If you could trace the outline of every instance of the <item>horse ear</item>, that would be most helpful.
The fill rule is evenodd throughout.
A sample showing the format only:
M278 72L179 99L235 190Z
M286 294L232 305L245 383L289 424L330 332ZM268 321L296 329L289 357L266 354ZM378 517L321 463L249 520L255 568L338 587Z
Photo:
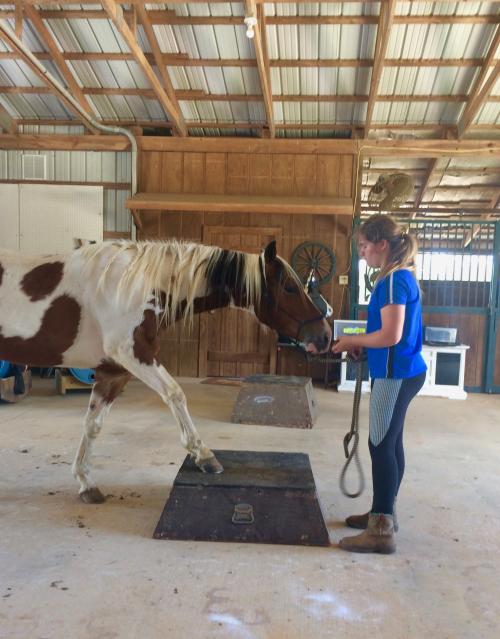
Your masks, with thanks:
M268 263L276 259L277 254L276 245L276 241L272 240L266 247L264 251L264 257L266 262Z

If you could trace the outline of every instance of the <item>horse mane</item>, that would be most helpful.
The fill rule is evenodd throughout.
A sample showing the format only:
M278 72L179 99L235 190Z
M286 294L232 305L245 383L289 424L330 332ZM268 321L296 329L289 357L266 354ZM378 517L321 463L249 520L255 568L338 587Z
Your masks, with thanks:
M125 265L117 283L113 282L114 287L112 293L121 302L130 302L138 293L145 305L152 303L161 310L161 317L168 325L179 319L192 325L195 299L200 290L207 294L212 291L227 289L235 301L244 301L246 307L257 303L261 298L264 274L263 255L224 250L218 247L174 240L162 241L139 241L119 240L84 246L79 250L87 262L86 268L92 268L98 261L99 269L97 286L101 291L108 280L112 266L120 264L120 258L126 256Z

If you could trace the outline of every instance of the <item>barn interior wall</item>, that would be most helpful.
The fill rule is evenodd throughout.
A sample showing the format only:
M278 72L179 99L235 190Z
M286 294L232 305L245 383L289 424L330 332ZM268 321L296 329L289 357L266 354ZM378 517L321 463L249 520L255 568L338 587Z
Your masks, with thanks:
M274 154L212 153L211 152L142 152L140 156L139 191L163 193L194 193L221 194L353 197L353 155ZM152 211L141 211L142 238L176 238L198 242L203 240L207 227L249 227L281 229L281 255L288 261L294 249L304 241L320 241L333 249L336 259L336 272L332 280L321 288L321 292L333 307L335 318L346 314L348 288L339 284L338 274L348 273L350 259L351 215L274 214L260 213L231 213ZM197 376L200 372L199 361L200 323L197 317L191 331L178 325L165 333L162 340L161 357L168 369L176 375ZM304 365L303 358L288 354L282 357L279 372L283 374L296 374L301 372Z
M125 201L130 195L130 190L125 188L113 188L109 185L130 184L131 178L131 154L127 152L101 151L52 151L0 150L0 181L20 182L24 180L23 176L22 155L44 155L46 159L46 180L52 183L102 183L104 188L103 205L104 218L103 223L104 232L117 232L130 235L131 225L131 218L129 210L125 208Z

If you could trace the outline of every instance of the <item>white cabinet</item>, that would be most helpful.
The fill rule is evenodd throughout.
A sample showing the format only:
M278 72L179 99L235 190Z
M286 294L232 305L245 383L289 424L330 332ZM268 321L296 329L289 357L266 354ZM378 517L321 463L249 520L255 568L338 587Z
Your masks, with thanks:
M446 397L452 399L466 399L467 395L464 389L464 381L466 352L470 347L466 345L448 346L434 346L424 345L422 349L422 355L428 367L425 383L418 395L424 395ZM338 391L354 391L357 365L342 362L341 369L341 380L338 387ZM370 381L367 373L363 379L362 392L370 392ZM347 354L343 353L341 358L345 359Z
M464 381L466 352L470 347L466 345L448 346L435 346L423 345L422 354L428 367L426 381L422 389L419 394L446 397L453 399L466 399L467 395L464 389Z

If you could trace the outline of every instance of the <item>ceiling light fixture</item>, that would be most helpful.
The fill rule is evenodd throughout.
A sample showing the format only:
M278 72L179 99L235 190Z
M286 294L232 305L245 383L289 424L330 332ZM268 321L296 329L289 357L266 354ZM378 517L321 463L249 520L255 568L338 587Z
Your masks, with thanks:
M244 18L244 22L247 27L246 36L251 39L254 38L255 33L254 32L254 28L257 24L257 19L253 16L249 16Z

